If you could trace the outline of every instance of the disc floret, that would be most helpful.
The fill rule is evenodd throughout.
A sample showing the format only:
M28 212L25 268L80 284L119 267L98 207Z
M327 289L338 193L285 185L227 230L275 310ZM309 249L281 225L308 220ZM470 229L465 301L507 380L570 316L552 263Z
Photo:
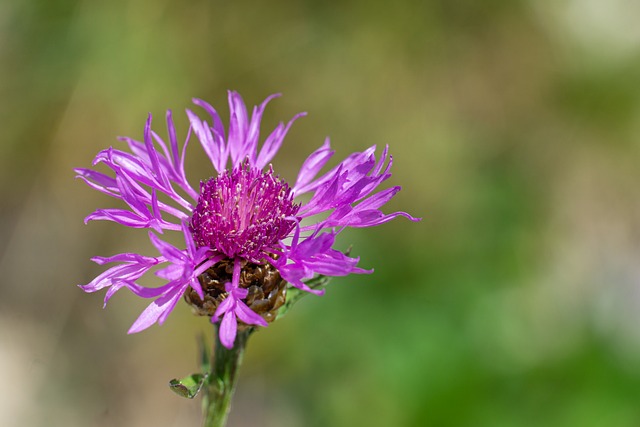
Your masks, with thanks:
M231 258L239 257L254 262L261 262L263 255L289 234L296 225L295 215L301 206L294 203L291 189L286 182L274 174L272 167L265 171L250 167L246 161L232 170L226 171L217 177L201 182L198 202L191 218L190 229L197 247L208 247Z

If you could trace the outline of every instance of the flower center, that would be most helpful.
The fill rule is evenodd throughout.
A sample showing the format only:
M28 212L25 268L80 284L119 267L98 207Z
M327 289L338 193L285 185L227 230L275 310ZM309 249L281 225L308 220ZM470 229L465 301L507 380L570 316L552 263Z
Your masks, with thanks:
M294 204L291 190L287 183L275 176L271 168L266 172L253 168L245 163L231 170L227 171L217 177L201 182L198 202L191 219L190 226L197 247L209 247L224 254L230 258L239 257L256 262L260 262L265 252L269 252L277 242L286 237L295 226L296 222L291 217L298 212L300 205Z
M277 269L268 263L261 265L243 261L239 283L239 287L248 290L247 297L243 300L251 310L260 315L268 322L273 322L276 318L279 308L286 302L286 286L287 282L282 279ZM219 262L200 275L198 279L204 292L204 299L200 298L195 290L190 287L184 294L184 299L190 304L197 315L213 317L220 303L227 297L225 284L232 281L233 267L233 262L227 259Z

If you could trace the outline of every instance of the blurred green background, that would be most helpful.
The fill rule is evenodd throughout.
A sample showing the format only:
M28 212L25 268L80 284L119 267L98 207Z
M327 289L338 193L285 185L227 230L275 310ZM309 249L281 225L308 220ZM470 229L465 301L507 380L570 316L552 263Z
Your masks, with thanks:
M85 214L116 202L73 179L72 167L88 167L94 155L123 135L141 138L147 112L154 113L156 130L162 134L164 110L173 109L181 136L188 130L183 112L193 96L206 99L227 116L226 89L237 89L251 106L277 91L285 95L270 104L263 122L265 130L303 110L310 114L295 124L273 166L290 180L305 157L331 135L338 159L374 144L392 146L395 173L389 184L404 187L387 208L425 217L418 225L402 219L372 229L347 231L341 238L374 274L334 280L324 298L307 297L284 319L251 338L229 426L640 426L640 101L640 4L621 0L473 0L300 2L202 1L5 1L0 2L0 353L0 426L199 426L199 402L183 400L169 392L167 381L196 371L196 335L210 330L205 319L192 317L186 304L179 305L166 324L129 337L125 332L147 303L122 290L102 311L102 294L87 295L76 287L101 272L88 258L128 251L155 254L144 232L101 222L82 225ZM196 144L188 151L192 184L212 173Z

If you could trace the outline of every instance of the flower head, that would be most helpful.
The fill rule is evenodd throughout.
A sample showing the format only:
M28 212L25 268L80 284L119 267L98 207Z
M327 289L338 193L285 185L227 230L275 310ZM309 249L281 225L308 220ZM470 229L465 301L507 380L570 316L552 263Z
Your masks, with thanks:
M213 322L220 322L220 340L227 348L233 346L238 327L249 325L264 326L275 318L274 312L284 303L287 285L320 294L304 282L319 275L334 276L372 272L357 267L358 261L333 248L336 235L347 227L368 227L381 224L401 215L413 221L419 220L404 212L385 214L379 209L399 191L399 186L375 192L379 185L389 177L392 160L387 146L377 159L375 146L350 156L324 174L317 175L334 154L328 140L305 160L292 187L275 174L270 164L292 123L305 113L298 114L286 124L281 123L259 144L260 122L267 103L277 95L270 96L249 115L240 94L229 91L230 120L227 134L216 109L197 98L193 102L207 113L210 123L188 110L190 129L183 145L179 144L171 113L167 113L168 144L151 129L151 116L147 119L143 141L122 138L130 150L105 149L96 156L93 164L103 163L112 171L109 175L90 169L76 169L77 175L93 188L126 203L127 209L98 209L84 220L109 220L128 227L150 229L149 239L160 255L153 257L130 253L92 259L99 264L118 263L81 288L90 293L108 287L105 302L119 289L125 287L142 298L155 298L134 323L129 332L138 332L156 323L162 324L182 296L193 305L197 313L210 316ZM187 181L184 164L186 147L192 134L196 136L215 169L213 176L200 182L200 192L196 191ZM163 267L154 273L168 283L156 288L141 287L136 281L156 266ZM166 230L183 232L184 250L169 244L158 237ZM306 194L307 202L296 201Z

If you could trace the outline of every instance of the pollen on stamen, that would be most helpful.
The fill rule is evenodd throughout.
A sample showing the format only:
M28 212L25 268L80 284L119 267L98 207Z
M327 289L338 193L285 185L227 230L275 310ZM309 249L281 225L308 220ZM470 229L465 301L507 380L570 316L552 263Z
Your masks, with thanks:
M265 171L250 167L246 162L229 171L225 171L217 177L201 182L199 199L190 222L190 229L197 247L208 247L224 254L230 258L239 257L255 262L260 262L264 254L270 252L278 242L286 237L295 226L295 221L291 219L298 212L300 205L293 203L293 194L287 183L274 174L272 169Z

